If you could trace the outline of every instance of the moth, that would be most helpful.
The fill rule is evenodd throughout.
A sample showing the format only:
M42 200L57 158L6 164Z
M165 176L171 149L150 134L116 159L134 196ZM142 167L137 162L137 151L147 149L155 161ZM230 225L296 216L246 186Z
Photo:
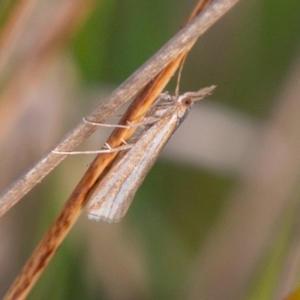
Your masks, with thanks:
M93 190L90 194L87 209L88 217L93 220L102 220L108 222L119 222L125 215L130 205L137 190L140 186L151 168L155 162L159 154L173 133L184 120L194 103L211 94L216 86L211 86L199 90L195 92L188 92L178 97L162 94L159 101L154 104L144 119L145 127L129 150L122 151L106 175Z

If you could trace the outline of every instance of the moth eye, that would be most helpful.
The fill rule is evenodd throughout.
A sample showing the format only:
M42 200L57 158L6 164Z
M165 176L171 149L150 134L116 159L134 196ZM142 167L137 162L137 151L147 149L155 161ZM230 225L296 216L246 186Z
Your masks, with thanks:
M192 103L192 101L190 97L185 97L182 101L182 103L186 106L190 106Z

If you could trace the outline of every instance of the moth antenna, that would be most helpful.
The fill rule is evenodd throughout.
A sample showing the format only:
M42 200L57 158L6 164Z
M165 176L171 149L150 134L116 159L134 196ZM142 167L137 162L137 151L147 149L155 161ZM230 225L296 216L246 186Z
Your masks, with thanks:
M181 77L182 72L185 62L187 56L185 55L182 60L180 64L180 65L177 78L177 82L175 92L175 96L177 100L179 96L179 89Z

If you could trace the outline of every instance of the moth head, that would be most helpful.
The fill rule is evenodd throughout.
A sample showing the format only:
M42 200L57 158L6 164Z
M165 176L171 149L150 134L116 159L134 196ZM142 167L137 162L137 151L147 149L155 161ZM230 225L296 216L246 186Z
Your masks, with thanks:
M185 106L187 106L187 107L192 105L194 101L193 100L189 95L184 94L180 96L179 95L178 102Z

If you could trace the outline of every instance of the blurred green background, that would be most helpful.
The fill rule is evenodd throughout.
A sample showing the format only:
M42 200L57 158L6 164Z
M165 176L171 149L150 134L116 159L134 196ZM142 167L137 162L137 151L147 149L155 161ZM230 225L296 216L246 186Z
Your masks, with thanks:
M27 299L222 299L211 291L221 286L235 285L236 270L227 270L220 278L197 272L203 254L209 252L207 243L221 249L228 240L214 234L231 204L232 196L243 182L249 153L243 155L243 160L238 167L219 167L206 161L204 154L198 161L186 163L174 154L168 159L168 147L148 176L135 197L129 212L120 224L106 224L87 221L84 213ZM125 1L95 1L88 17L80 24L67 45L51 63L54 67L47 73L54 77L49 89L43 88L36 100L23 111L27 116L17 122L1 147L3 155L1 185L3 189L34 163L38 158L87 114L100 103L101 99L120 84L176 33L195 4L194 1L129 0ZM182 92L195 90L214 83L218 86L216 92L207 100L207 109L227 112L229 119L237 117L243 126L249 125L255 133L266 123L280 102L282 93L291 78L299 51L300 1L293 0L288 3L281 1L262 0L258 1L242 1L200 38L188 57L184 67L180 87ZM6 215L1 220L3 247L0 256L3 263L0 279L0 295L2 296L51 223L93 158L84 156L74 156L65 161ZM295 229L293 221L296 217L298 191L292 186L289 199L293 199L276 230L278 234L268 245L258 264L248 274L248 281L233 294L225 292L223 299L273 299L283 273L282 265L291 243L291 233ZM182 124L190 135L189 143L182 146L200 150L202 142L193 144L194 136L203 130L209 135L209 122L205 128L188 128L189 124ZM83 148L88 149L101 145L98 138L103 136L101 128ZM1 14L3 27L14 5L12 1ZM45 2L31 17L41 19L48 6ZM239 268L243 268L243 255L237 249L231 256L241 260ZM176 81L176 76L166 90L174 93ZM224 268L216 258L216 270ZM54 13L60 7L50 6ZM215 139L222 138L222 129ZM225 140L223 145L230 144L232 140ZM197 111L206 105L200 103ZM226 152L221 160L226 162ZM27 128L29 118L32 126ZM10 64L16 66L17 59Z

